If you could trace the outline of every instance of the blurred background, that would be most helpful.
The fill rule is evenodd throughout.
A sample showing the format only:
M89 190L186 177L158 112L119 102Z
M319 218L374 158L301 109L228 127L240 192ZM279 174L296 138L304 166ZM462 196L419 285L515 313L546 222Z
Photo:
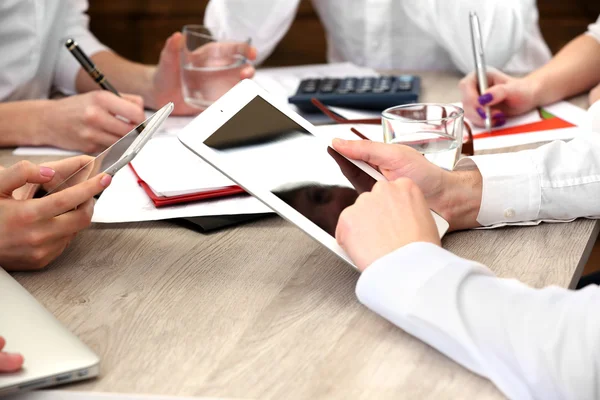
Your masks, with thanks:
M153 63L157 61L165 39L174 32L180 30L186 24L202 24L207 0L124 0L112 1L90 0L89 12L91 19L90 29L101 41L120 54L132 60L145 63ZM322 63L326 63L326 43L323 29L310 0L302 0L296 19L290 30L271 56L263 65L268 66L277 66ZM588 24L595 21L600 13L600 0L537 0L540 13L540 24L543 35L554 54L567 42L585 31Z

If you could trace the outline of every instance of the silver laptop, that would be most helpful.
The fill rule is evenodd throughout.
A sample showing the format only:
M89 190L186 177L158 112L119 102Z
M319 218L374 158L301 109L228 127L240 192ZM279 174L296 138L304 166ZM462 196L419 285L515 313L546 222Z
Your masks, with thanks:
M90 349L68 330L28 292L6 272L0 267L0 335L6 339L5 351L21 353L24 357L23 369L15 373L0 373L0 396L45 387L86 379L99 375L99 358Z

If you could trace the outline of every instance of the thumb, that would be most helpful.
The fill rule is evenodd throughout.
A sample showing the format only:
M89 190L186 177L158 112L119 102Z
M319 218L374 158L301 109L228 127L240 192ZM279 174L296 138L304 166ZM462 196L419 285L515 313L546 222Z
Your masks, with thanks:
M179 68L178 62L179 60L179 52L182 45L183 37L180 32L176 32L168 38L161 52L159 64L165 67L170 67L174 66Z
M351 159L357 160L361 160L374 166L387 169L395 168L395 164L397 164L408 157L414 152L420 157L422 157L420 153L413 149L406 146L393 145L365 140L345 140L337 138L332 141L333 148L341 154Z
M13 191L26 184L27 183L35 183L42 184L50 181L55 174L55 171L51 168L43 166L38 166L28 161L21 161L4 170L0 171L0 196L5 197L11 197Z

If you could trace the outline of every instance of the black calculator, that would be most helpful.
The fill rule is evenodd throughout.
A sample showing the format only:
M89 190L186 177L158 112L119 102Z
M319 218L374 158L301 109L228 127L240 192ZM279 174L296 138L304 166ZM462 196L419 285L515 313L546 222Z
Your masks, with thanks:
M302 80L295 95L289 98L289 102L297 106L303 112L315 112L319 110L310 102L313 97L317 99L326 105L358 109L380 111L393 106L417 102L420 94L420 77L412 75L396 75L392 76L360 77L334 78L314 78Z

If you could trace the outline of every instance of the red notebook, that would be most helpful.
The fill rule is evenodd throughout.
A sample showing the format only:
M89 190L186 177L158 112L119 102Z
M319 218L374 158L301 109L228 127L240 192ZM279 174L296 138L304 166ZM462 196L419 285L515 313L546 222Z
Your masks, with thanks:
M129 165L135 176L139 185L141 186L157 208L167 206L181 204L191 202L218 198L247 193L243 189L238 186L229 186L215 190L211 190L195 193L180 195L169 197L157 196L146 182L141 179L133 167L131 163Z

